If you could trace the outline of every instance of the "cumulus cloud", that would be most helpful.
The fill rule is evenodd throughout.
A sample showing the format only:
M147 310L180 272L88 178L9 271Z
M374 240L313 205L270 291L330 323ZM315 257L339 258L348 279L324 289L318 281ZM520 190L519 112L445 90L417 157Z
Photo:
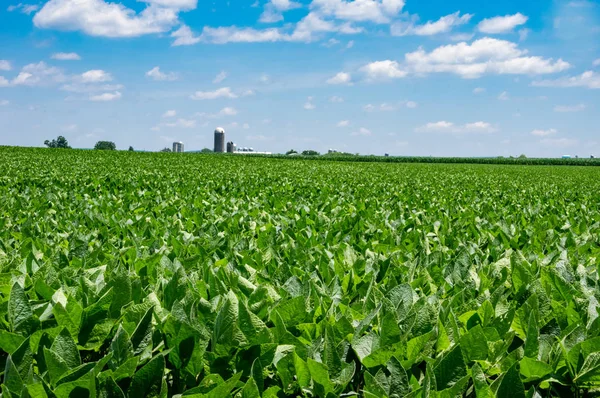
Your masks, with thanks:
M52 59L66 61L81 60L81 58L78 54L73 52L69 53L66 53L60 52L58 53L54 53L51 57Z
M369 129L362 127L359 130L351 133L352 136L371 136L372 134L372 133Z
M503 92L499 94L498 99L498 100L505 101L509 100L510 98L510 97L507 91L503 91Z
M337 127L348 127L350 124L351 123L347 120L342 120L337 123Z
M310 6L311 9L325 16L333 17L337 19L350 21L361 22L388 23L397 16L404 6L405 0L355 0L351 1L343 0L313 0Z
M404 107L412 109L419 107L417 103L413 101L401 101L403 102L391 103L382 103L376 106L372 104L368 104L363 106L363 110L368 112L381 111L385 112L386 111L394 111Z
M580 87L592 89L600 89L600 74L596 73L592 71L587 71L580 75L569 77L563 77L556 79L552 80L548 80L536 81L532 83L533 86L544 87L556 87L563 88L576 87Z
M168 118L175 117L177 114L178 113L174 110L168 110L161 116L164 118Z
M220 83L227 78L228 74L226 73L228 72L222 71L213 79L213 83L216 84Z
M176 39L172 44L172 46L176 46L193 45L198 43L202 40L200 37L195 35L189 26L183 24L179 29L171 33L171 37Z
M511 32L516 27L524 24L528 21L528 17L520 13L518 13L513 15L499 16L483 20L478 24L477 28L480 32L490 34L495 34Z
M0 100L0 106L6 106L10 104L11 103L7 100Z
M341 97L337 96L333 96L329 98L329 101L333 103L340 103L344 102L344 99Z
M334 76L327 80L327 84L336 85L351 85L352 83L350 74L345 72L339 72Z
M196 125L196 120L190 119L186 119L180 118L173 122L164 124L162 125L168 127L189 128L194 128Z
M557 73L568 69L571 65L561 59L556 60L544 58L537 56L528 56L528 50L519 49L517 44L509 41L495 39L486 37L475 41L470 44L464 42L439 47L428 53L420 47L417 51L405 54L405 64L402 68L396 61L379 61L386 63L387 68L396 71L404 71L404 75L398 73L398 77L403 77L407 71L418 74L437 73L453 73L465 78L478 78L486 74L516 74L533 75Z
M593 61L593 66L600 66L600 58Z
M270 0L265 6L264 10L259 19L259 22L266 23L272 23L282 21L283 17L282 13L291 9L298 8L302 6L301 4L293 1L287 0Z
M455 13L441 17L438 21L429 21L422 25L416 25L413 23L396 23L391 26L391 35L396 36L416 35L419 36L430 36L451 31L454 27L463 25L469 22L473 16L472 14L465 14L461 16L460 11Z
M544 130L540 129L536 129L531 132L531 135L540 137L544 137L556 134L558 130L554 129L550 129Z
M485 88L479 87L478 87L473 90L474 95L475 94L480 94L486 91Z
M77 79L84 83L95 83L112 81L112 77L111 74L106 72L102 70L90 70L80 75Z
M117 100L121 98L122 96L121 92L117 91L116 92L110 93L105 93L97 95L93 95L89 97L90 101L105 102Z
M5 60L0 60L0 71L10 71L12 68L11 64L9 61Z
M29 64L23 67L20 72L9 84L16 86L20 85L31 86L47 86L66 81L68 79L59 68L49 66L44 62L43 62Z
M146 72L146 77L150 78L156 81L172 81L177 80L178 77L176 73L172 72L165 73L161 72L160 67L157 66Z
M498 130L494 126L487 122L480 121L461 125L457 125L452 122L444 121L439 121L437 122L431 122L416 129L417 132L436 132L441 133L464 134L481 134L492 133Z
M316 109L316 107L313 103L313 97L309 97L308 96L307 101L303 106L305 110L312 110Z
M359 69L366 74L367 78L370 80L386 79L395 78L401 78L405 77L408 73L407 71L402 69L400 65L397 61L387 60L382 61L376 61L368 64Z
M233 99L238 98L238 95L234 93L229 87L225 87L212 91L198 91L194 93L191 97L191 99L196 100L211 100L221 98L226 98Z
M586 105L582 103L575 105L557 105L553 108L555 112L563 113L578 112L582 111L586 109Z
M92 36L109 37L113 38L122 37L135 37L148 34L168 32L178 23L178 13L183 9L191 9L196 7L197 0L150 0L146 1L149 5L139 13L119 3L109 3L102 0L49 0L33 18L34 25L39 28L52 29L67 31L80 31Z
M24 14L29 15L35 12L39 9L39 5L33 4L28 4L18 3L20 4L8 6L7 11L9 12L18 11Z

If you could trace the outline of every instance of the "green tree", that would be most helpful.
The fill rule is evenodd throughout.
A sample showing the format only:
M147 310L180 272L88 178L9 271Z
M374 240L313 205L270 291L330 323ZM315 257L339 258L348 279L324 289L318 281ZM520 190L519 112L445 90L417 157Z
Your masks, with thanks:
M128 151L133 152L134 150L135 149L131 146L130 145Z
M204 148L199 152L204 153L211 153L214 151L208 148Z
M519 159L525 159L528 157L524 154L521 154L519 157Z
M99 150L116 150L116 146L114 142L108 141L98 141L95 145L94 149Z
M171 152L173 151L169 148L166 147L162 149L161 148L160 152Z
M288 155L299 153L296 150L292 149L288 151L287 150L286 155Z
M71 149L66 138L62 136L58 136L57 139L53 139L52 141L47 140L43 143L49 148L58 148Z
M317 151L313 150L306 150L302 152L302 155L307 156L317 156L321 154Z

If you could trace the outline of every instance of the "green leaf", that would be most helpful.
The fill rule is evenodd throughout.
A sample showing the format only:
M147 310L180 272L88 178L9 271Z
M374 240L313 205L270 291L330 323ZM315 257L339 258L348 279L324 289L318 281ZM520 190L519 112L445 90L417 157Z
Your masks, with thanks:
M296 372L296 376L300 387L304 388L308 388L310 384L311 378L310 371L306 362L304 361L294 352L294 365Z
M112 353L112 357L107 365L114 370L116 369L131 357L133 356L133 346L131 342L128 334L123 328L120 324L116 333L111 343L109 352Z
M165 364L165 360L162 355L158 355L149 362L133 375L127 394L130 397L137 396L149 398L156 397L161 397L162 383L164 375Z
M239 314L238 322L239 328L244 335L249 345L254 345L270 343L272 342L272 337L270 331L261 319L249 310L244 302L240 299L238 308Z
M325 365L310 358L308 358L307 365L312 379L316 383L321 387L322 391L325 395L330 392L334 392L334 387L330 379L328 370Z
M524 357L520 362L520 373L525 377L527 382L533 381L544 378L550 375L553 371L552 367L548 364L528 357Z
M467 361L484 360L488 359L488 348L486 336L481 326L477 325L471 329L461 337L460 345Z
M529 322L527 330L527 335L525 343L524 356L532 358L537 359L539 350L539 330L536 319L534 313L530 313Z
M251 369L251 374L253 379L254 379L260 394L262 394L262 393L264 389L264 383L263 368L261 363L260 358L256 358L253 363Z
M406 372L396 357L392 357L388 363L387 368L390 373L389 379L390 389L390 398L398 398L402 397L410 392L409 380Z
M473 382L477 398L494 398L495 396L487 382L486 377L481 368L476 362L471 369Z
M98 393L98 398L125 398L125 395L120 387L119 387L111 376L105 377L104 383L100 387Z
M434 369L436 381L437 391L441 391L453 387L456 383L467 375L467 371L460 346L455 346L451 351L446 354Z
M23 381L16 366L13 362L11 356L9 355L6 361L4 372L3 386L7 388L11 392L20 395L21 391L23 388ZM6 395L9 397L11 395Z
M31 332L32 326L34 319L33 312L24 290L19 283L14 283L11 290L8 303L8 320L11 326L13 332Z
M68 367L72 369L82 364L79 352L75 343L68 329L64 328L55 339L51 347L51 351L52 351L61 358Z
M44 358L51 384L55 385L62 375L69 371L69 365L56 353L52 350L50 350L45 347L43 347Z
M138 324L135 330L131 336L131 344L133 348L133 352L134 356L141 355L141 360L145 359L151 355L152 347L152 336L153 326L152 328L153 307L149 308Z
M256 383L253 377L250 377L248 381L246 383L241 392L241 398L259 398L262 396L261 395L258 388Z
M498 387L496 394L499 397L524 398L526 397L525 393L525 389L523 384L520 378L519 372L517 370L518 363L514 363L508 370L504 375Z
M22 343L25 339L25 337L21 335L8 332L4 330L0 330L0 350L10 354L14 352Z
M574 380L577 384L586 383L596 383L600 382L600 352L593 352L586 358L580 370Z

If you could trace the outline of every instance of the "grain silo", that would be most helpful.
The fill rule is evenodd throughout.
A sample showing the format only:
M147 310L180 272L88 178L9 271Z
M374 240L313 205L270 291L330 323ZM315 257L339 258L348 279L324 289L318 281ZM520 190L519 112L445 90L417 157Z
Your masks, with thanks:
M227 142L227 153L232 153L236 152L236 146L234 142Z
M221 153L225 152L225 132L223 128L219 127L215 129L214 136L214 152L217 153Z

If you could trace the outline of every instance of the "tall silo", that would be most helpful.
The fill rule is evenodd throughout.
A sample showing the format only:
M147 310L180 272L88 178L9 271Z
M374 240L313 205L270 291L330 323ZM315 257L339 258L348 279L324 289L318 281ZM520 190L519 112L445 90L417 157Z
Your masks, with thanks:
M234 142L227 142L227 153L232 153L236 152L236 146Z
M172 152L179 153L184 152L184 146L183 142L174 142L173 144L173 148Z
M223 128L219 127L215 129L214 136L214 152L217 153L221 153L225 152L225 132Z

